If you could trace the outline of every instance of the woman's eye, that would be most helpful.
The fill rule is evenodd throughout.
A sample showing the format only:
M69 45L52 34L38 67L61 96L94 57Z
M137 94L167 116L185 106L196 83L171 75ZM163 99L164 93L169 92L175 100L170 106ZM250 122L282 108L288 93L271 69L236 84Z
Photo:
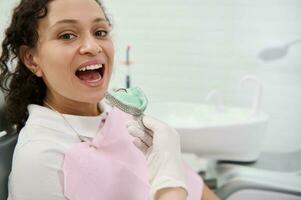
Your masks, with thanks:
M96 31L95 34L96 36L101 37L106 37L108 35L108 31L102 30L98 30L100 31Z
M75 37L77 37L73 34L69 33L67 33L60 35L59 38L65 40L70 40L74 38Z

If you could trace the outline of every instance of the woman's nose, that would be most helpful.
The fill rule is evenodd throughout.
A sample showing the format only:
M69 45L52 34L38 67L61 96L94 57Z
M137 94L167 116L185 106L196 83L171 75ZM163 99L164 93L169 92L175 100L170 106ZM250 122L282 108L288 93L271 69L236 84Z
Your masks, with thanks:
M102 50L101 46L97 40L93 37L91 36L89 36L85 38L84 39L82 42L80 49L80 54L86 54L97 55L97 54L102 52Z

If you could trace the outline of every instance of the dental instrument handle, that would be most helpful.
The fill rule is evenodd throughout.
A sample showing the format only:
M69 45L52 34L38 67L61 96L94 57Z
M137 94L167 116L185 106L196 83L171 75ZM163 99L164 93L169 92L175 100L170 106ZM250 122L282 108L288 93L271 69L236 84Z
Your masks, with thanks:
M126 55L126 65L129 66L130 64L130 52L131 46L129 45L127 46Z
M130 88L131 87L130 74L130 47L131 49L130 45L127 46L126 55L126 65L127 69L126 82L126 88Z
M130 75L128 75L130 74L126 75L126 88L130 88L131 87L130 80Z
M124 89L122 88L117 90L110 93L107 92L105 95L105 98L111 105L116 107L124 112L129 114L133 116L133 117L139 124L141 128L151 135L152 135L152 131L145 126L143 122L144 112L148 104L148 100L146 96L140 88L136 87L134 88Z

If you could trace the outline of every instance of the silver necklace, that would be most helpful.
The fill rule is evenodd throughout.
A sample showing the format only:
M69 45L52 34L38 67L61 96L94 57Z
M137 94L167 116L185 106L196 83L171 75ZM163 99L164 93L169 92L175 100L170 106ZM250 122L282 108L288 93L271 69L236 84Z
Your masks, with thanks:
M81 136L78 131L74 128L73 127L70 123L65 117L62 113L59 112L45 100L43 101L45 105L49 107L49 108L57 113L62 117L64 121L76 134L80 140L82 142L86 142L91 143L91 142L88 138L84 137ZM98 133L101 127L101 123L100 123L98 128L96 134Z

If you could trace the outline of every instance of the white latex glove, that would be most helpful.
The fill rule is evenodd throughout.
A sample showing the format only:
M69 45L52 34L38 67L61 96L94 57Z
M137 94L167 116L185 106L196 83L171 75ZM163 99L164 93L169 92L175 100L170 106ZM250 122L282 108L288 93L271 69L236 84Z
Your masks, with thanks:
M180 139L179 135L176 130L167 125L160 121L155 119L148 116L144 116L143 122L146 127L151 130L151 132L143 130L137 121L130 121L127 125L128 130L131 135L135 137L134 143L146 156L150 175L151 191L153 198L157 191L164 188L177 187L183 187L187 192L187 187L185 183L185 177L183 165L181 156Z

